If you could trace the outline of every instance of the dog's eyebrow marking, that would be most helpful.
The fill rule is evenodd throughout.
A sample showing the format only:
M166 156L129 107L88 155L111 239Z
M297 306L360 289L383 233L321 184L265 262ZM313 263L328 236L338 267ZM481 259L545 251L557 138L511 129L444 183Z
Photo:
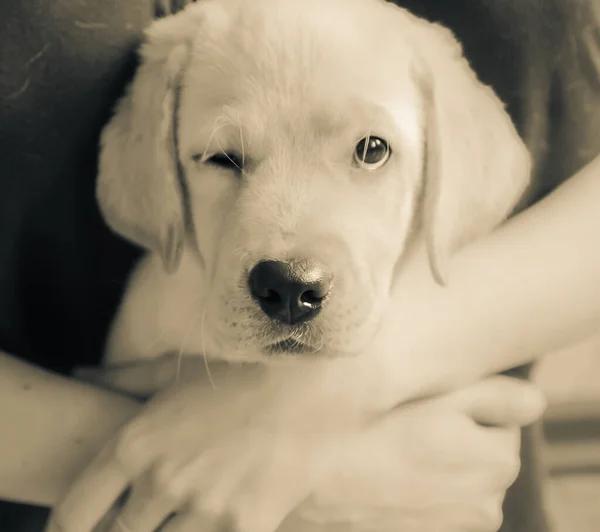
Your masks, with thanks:
M242 128L241 128L238 123L238 127L240 138L241 149L242 167L242 172L245 165L245 150L243 132Z

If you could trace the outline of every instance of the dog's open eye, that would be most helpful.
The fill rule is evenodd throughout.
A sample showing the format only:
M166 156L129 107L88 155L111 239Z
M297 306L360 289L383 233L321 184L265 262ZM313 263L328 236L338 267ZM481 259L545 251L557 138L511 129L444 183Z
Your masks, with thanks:
M228 170L241 171L243 168L243 164L242 157L236 153L217 153L205 158L201 153L194 157L195 162L213 165Z
M389 159L391 155L391 148L386 140L375 136L366 136L359 141L355 148L353 157L355 164L361 168L368 170L375 170L383 166Z

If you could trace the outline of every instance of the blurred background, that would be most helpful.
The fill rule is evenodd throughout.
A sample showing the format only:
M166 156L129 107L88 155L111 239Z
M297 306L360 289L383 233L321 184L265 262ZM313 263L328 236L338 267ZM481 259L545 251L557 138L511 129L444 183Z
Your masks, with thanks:
M545 431L548 442L545 453L552 472L551 496L558 532L597 532L600 528L600 334L571 348L550 354L536 367L535 378L546 392L549 400L549 407L546 414Z

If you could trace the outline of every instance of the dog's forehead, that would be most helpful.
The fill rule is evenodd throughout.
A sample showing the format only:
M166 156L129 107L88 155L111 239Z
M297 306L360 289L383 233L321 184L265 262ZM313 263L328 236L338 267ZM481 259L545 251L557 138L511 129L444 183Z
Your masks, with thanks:
M414 57L410 42L410 26L415 24L415 19L406 12L381 0L355 0L351 2L336 0L254 0L250 2L238 0L213 0L195 44L194 54L197 62L231 77L236 73L242 78L253 78L276 85L300 86L309 79L329 75L329 82L335 83L337 77L357 77L357 81L369 79L372 84L381 81L390 82L390 68L399 68Z
M218 19L218 30L199 35L195 42L192 58L185 76L182 100L187 114L182 119L182 128L190 134L202 124L213 133L216 120L226 118L231 123L251 127L252 136L281 133L281 129L293 127L295 133L321 131L325 134L353 127L367 129L380 123L384 111L403 128L412 126L419 96L412 75L413 54L408 42L402 38L402 28L394 26L399 33L389 34L390 24L381 26L380 0L360 0L356 3L322 0L318 14L312 9L317 5L312 0L304 4L287 0L260 0L256 2L240 2L223 0L226 4ZM357 4L370 9L356 9Z

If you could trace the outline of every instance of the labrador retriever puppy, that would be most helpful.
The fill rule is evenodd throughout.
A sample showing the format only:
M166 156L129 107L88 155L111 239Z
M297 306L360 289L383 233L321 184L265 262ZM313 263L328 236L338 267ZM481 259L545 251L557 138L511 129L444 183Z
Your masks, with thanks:
M204 0L176 16L157 22L148 32L138 75L103 134L97 197L106 220L117 233L151 250L133 275L110 337L105 360L110 363L155 356L185 344L185 350L220 359L269 362L305 354L336 356L360 353L371 343L390 303L389 293L409 246L425 240L433 274L442 283L444 264L453 249L495 227L506 218L530 179L528 156L500 102L490 89L479 84L450 33L383 1L329 1L313 6L283 0L250 2Z
M295 364L310 365L324 359L355 358L386 369L386 386L402 385L393 378L402 372L390 338L381 336L397 302L392 289L409 252L426 247L432 275L443 285L446 265L454 249L498 226L510 213L529 183L530 159L499 99L476 79L451 33L383 0L203 0L148 28L138 73L103 134L97 195L102 212L111 229L149 251L132 276L107 344L106 363L111 364L177 352L232 362L256 362L271 366Z

